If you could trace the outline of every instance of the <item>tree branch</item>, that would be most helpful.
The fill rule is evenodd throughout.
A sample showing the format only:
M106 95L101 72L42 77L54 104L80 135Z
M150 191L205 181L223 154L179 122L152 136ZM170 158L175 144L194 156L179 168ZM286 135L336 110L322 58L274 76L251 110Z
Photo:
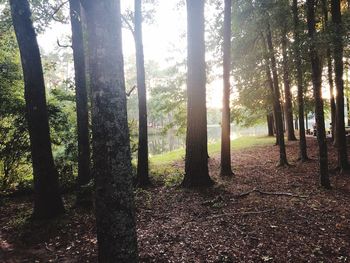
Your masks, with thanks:
M136 85L135 85L128 91L130 92L126 92L126 96L129 97L130 97L131 93L136 89Z
M128 19L123 15L121 15L122 20L126 25L127 27L131 32L134 38L135 38L135 34L134 29L132 25Z
M309 196L303 196L287 192L268 192L262 191L258 189L255 188L255 189L239 194L234 196L234 198L241 198L246 196L252 193L256 192L263 195L271 195L282 196L286 196L302 198L306 198Z
M266 209L268 210L256 211L245 211L230 213L224 213L211 216L205 218L207 219L205 220L217 218L224 216L239 215L237 214L243 215L258 214L267 213L275 211L275 209Z
M55 8L53 8L53 12L54 11L51 15L52 19L58 22L62 22L62 21L56 18L55 17L55 16L60 10L63 6L69 2L69 0L65 0L67 1L62 2L60 5Z
M66 48L73 48L73 46L71 45L64 45L60 44L59 39L57 39L57 44L59 47Z

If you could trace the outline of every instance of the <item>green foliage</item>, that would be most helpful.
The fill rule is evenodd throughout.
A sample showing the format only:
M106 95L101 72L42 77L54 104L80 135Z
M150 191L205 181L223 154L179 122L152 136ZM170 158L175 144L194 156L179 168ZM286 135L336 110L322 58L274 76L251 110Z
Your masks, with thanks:
M11 189L21 182L26 175L31 172L27 164L29 159L29 140L25 118L25 105L23 95L23 83L21 79L21 73L19 59L19 55L14 34L12 30L5 28L1 28L0 49L0 135L0 190Z
M48 108L51 139L55 163L59 173L61 185L64 187L68 187L74 184L75 179L74 177L77 173L77 138L75 97L72 89L66 89L56 88L51 90L48 96Z

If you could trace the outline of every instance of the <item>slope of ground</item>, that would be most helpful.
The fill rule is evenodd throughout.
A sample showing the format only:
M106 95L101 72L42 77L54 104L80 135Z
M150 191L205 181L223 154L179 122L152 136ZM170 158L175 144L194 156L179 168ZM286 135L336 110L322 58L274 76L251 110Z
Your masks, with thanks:
M291 165L287 168L276 168L279 149L275 146L257 146L232 152L234 175L231 179L223 180L219 179L219 156L212 156L209 161L211 175L217 182L215 186L209 189L188 190L159 183L152 188L136 191L138 235L140 262L350 262L350 175L331 173L332 190L323 190L318 184L316 140L308 139L310 161L306 163L297 163L298 142L287 142L287 151ZM73 201L70 195L64 196L68 207L67 214L45 226L41 223L33 223L28 220L31 208L31 201L29 197L3 200L1 205L0 262L96 262L96 242L93 215L89 212L70 208ZM334 150L330 145L330 167L334 168L335 158ZM171 170L182 170L184 162L176 162ZM174 175L163 175L165 179Z

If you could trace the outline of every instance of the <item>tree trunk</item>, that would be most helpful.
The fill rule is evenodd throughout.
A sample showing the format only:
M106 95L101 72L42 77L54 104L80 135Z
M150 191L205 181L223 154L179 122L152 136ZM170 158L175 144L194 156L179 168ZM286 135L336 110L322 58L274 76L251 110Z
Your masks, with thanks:
M335 133L336 127L336 106L334 94L334 90L333 73L333 68L332 64L331 51L329 47L328 47L326 52L327 54L327 61L328 73L328 77L330 92L330 97L331 117L331 121L332 129L331 136L332 134L332 139L335 143L336 145L336 138Z
M307 131L309 129L308 122L308 116L306 112L305 117L305 127Z
M330 91L330 97L331 117L331 121L332 129L331 135L332 133L332 139L336 145L335 127L336 125L336 107L334 93L333 71L332 61L331 50L330 46L327 42L326 58L327 57L328 78L329 85ZM327 0L322 0L322 8L324 20L324 30L326 31L328 28L328 4Z
M31 11L27 0L10 0L12 19L20 51L25 85L26 114L30 139L34 181L34 206L33 217L39 219L53 218L64 211L63 204L59 190L58 175L54 162L52 153L46 101L45 88L41 61L39 48L37 43L36 34L31 19Z
M89 123L88 100L86 82L85 56L84 49L84 41L81 20L81 9L79 0L69 0L70 8L70 14L72 33L72 42L74 63L75 77L76 104L77 114L78 147L78 172L77 183L78 187L77 200L77 205L86 206L92 206L91 194L87 192L82 186L86 185L91 181L90 159Z
M261 34L262 42L264 50L265 56L265 69L267 81L267 83L269 87L272 100L272 105L273 109L272 116L273 134L277 135L276 136L276 138L275 145L279 145L279 141L278 128L277 130L278 125L276 115L277 117L277 109L274 92L274 88L273 81L271 75L271 71L270 66L268 53L269 53L266 46L266 41L263 34Z
M296 139L294 132L293 118L292 97L290 88L289 69L288 65L287 48L287 26L285 23L284 28L284 29L282 33L282 44L283 66L283 75L284 87L285 99L284 112L287 135L288 142L289 141L295 141Z
M207 186L213 183L209 176L208 167L207 140L207 128L206 105L206 80L205 57L204 26L204 1L191 0L187 0L187 26L188 34L187 38L188 42L187 79L187 95L188 99L187 106L187 122L186 145L185 172L185 176L183 182L184 187Z
M231 165L231 150L230 143L231 145L230 134L230 80L231 58L231 12L232 0L225 0L224 21L224 26L223 59L223 104L222 113L221 136L221 176L233 176Z
M90 78L92 97L93 170L95 181L96 220L99 262L138 262L137 240L135 222L135 209L133 195L130 141L127 117L126 98L122 49L120 1L116 0L97 1L93 0L83 0L83 5L87 15Z
M282 113L280 102L280 93L278 79L276 62L275 58L271 32L270 26L268 23L267 28L267 43L270 59L272 74L273 78L274 98L274 102L276 109L276 125L280 152L279 165L280 166L288 165L285 146L284 135L283 128Z
M142 35L142 9L141 0L135 0L135 37L136 57L137 79L138 100L139 108L139 132L138 151L137 174L137 181L139 186L145 186L150 184L148 169L148 146L147 107L145 75L144 58L143 46Z
M295 129L299 130L299 128L298 117L296 117L295 121L294 125L295 123Z
M309 47L309 51L312 69L312 79L314 92L315 104L315 115L316 121L317 137L319 148L319 155L320 177L320 182L322 186L328 189L331 187L330 184L328 170L328 158L326 137L325 130L324 116L323 103L321 91L321 85L322 73L320 60L316 49L315 42L315 0L307 0L307 16L308 34L311 41Z
M271 113L270 112L267 116L267 120L268 132L268 136L272 136L270 137L274 136L273 121L273 114Z
M347 126L350 126L350 106L349 108L350 104L349 106L350 101L349 98L346 98L347 110Z
M345 129L345 124L344 117L345 119L344 108L344 94L343 71L343 39L342 41L343 34L340 5L340 0L331 0L331 6L332 20L334 27L335 31L333 35L334 59L335 81L337 94L336 99L336 133L337 143L338 161L338 165L341 170L350 168L347 157L347 147Z
M307 146L305 133L304 114L304 93L303 80L302 63L300 51L299 21L298 12L297 0L293 0L293 13L294 29L295 47L294 51L295 55L295 62L297 74L298 99L298 108L299 130L299 158L303 163L309 159L307 155Z

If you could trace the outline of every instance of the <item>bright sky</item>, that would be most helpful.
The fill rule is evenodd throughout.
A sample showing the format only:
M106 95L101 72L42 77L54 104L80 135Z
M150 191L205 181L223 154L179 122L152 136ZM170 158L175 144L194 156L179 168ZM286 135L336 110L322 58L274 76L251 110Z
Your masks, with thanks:
M178 1L168 1L158 0L153 24L143 24L143 36L145 60L152 60L157 62L161 67L165 67L167 64L166 60L180 53L182 57L186 57L186 39L185 35L186 31L186 6L177 7ZM54 50L57 46L56 40L59 39L62 44L66 44L70 31L70 25L63 25L54 21L49 29L43 34L38 36L38 40L41 47L47 52ZM211 84L207 85L208 101L208 107L221 108L222 94L222 81L215 81ZM132 35L127 29L123 29L123 50L125 58L135 55L135 47ZM133 0L122 1L122 10L128 8L133 10Z

